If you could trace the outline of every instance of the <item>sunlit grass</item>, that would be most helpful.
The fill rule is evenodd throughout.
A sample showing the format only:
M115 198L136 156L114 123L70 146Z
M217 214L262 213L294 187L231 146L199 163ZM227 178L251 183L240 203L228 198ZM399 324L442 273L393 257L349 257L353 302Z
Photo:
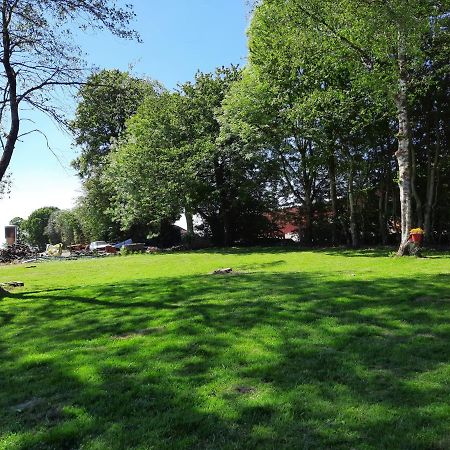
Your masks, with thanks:
M348 252L332 251L309 252L235 249L237 250L120 257L81 261L0 267L0 281L22 280L26 284L0 300L0 449L189 449L282 448L305 449L445 449L450 448L450 257L441 254L424 259L387 257L387 252L373 251ZM220 276L208 274L219 267L232 267L237 274Z

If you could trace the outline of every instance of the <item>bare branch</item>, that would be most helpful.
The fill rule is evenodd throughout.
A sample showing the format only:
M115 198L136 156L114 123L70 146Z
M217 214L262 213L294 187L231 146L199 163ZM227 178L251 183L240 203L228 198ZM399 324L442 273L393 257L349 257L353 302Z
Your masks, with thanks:
M50 145L48 138L45 133L41 130L37 129L33 129L33 130L28 131L18 136L18 140L22 137L35 133L37 133L44 137L46 144L47 149L51 152L59 164L68 176L70 176L70 174L67 170L66 166L64 166L64 165L59 157Z
M73 23L80 28L106 29L122 38L138 38L137 34L128 27L131 20L134 16L130 6L117 7L115 0L0 0L1 9L0 14L1 41L0 58L3 93L0 102L0 123L3 129L8 129L2 137L3 152L0 159L0 182L8 168L19 134L21 119L21 104L26 103L33 108L46 114L64 129L68 124L58 107L49 103L53 100L51 93L59 88L68 88L85 84L86 65L83 61L81 51L72 36ZM28 132L20 134L23 138Z

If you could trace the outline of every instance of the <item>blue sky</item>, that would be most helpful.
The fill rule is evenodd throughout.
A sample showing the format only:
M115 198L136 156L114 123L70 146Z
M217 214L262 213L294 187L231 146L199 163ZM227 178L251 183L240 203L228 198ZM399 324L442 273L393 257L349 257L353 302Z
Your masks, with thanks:
M168 88L173 88L177 85L193 78L197 70L208 72L219 66L234 64L245 65L247 51L245 34L249 17L249 9L246 0L127 0L133 5L137 18L131 27L140 33L143 43L124 41L103 32L89 32L80 36L79 45L87 54L87 60L100 68L117 68L125 71L132 65L134 75L149 77L160 81ZM69 164L76 154L70 136L57 128L48 118L33 115L35 123L47 136L52 152L47 148L46 141L40 134L28 135L18 144L10 167L13 181L11 196L0 200L0 224L2 228L12 217L19 216L26 218L31 211L42 206L57 206L64 209L73 206L74 200L80 193L79 182ZM69 96L65 101L69 115L73 113L74 103Z

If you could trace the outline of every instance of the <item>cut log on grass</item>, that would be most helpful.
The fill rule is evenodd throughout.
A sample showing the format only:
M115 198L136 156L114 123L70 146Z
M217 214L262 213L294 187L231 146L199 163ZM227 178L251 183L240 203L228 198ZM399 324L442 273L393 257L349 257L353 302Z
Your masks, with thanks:
M10 282L0 283L0 286L19 287L24 286L24 283L20 281L12 281Z
M232 272L232 268L220 268L222 269L218 269L213 272L213 274L228 274Z

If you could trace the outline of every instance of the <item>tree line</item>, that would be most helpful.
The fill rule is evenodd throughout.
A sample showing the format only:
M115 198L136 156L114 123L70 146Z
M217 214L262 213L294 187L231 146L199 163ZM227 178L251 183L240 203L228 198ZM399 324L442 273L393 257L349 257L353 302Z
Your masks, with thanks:
M449 91L448 2L349 0L265 0L255 4L249 29L249 62L243 69L235 66L218 68L214 73L197 73L195 79L170 92L159 83L116 70L97 71L79 91L76 115L70 126L81 152L74 164L82 180L84 192L76 208L84 222L84 235L91 239L109 239L121 235L145 237L158 234L184 212L190 236L194 233L193 216L202 219L196 231L210 238L215 245L231 245L237 242L251 243L277 236L277 225L286 211L291 216L283 219L298 223L300 240L305 245L325 245L400 244L401 255L411 227L423 227L427 242L448 245L450 224Z
M55 244L62 243L66 246L85 241L82 218L79 214L77 209L69 210L62 210L56 207L43 207L35 210L25 219L18 217L11 219L10 224L15 225L18 229L18 241L38 248L43 251L48 243Z

